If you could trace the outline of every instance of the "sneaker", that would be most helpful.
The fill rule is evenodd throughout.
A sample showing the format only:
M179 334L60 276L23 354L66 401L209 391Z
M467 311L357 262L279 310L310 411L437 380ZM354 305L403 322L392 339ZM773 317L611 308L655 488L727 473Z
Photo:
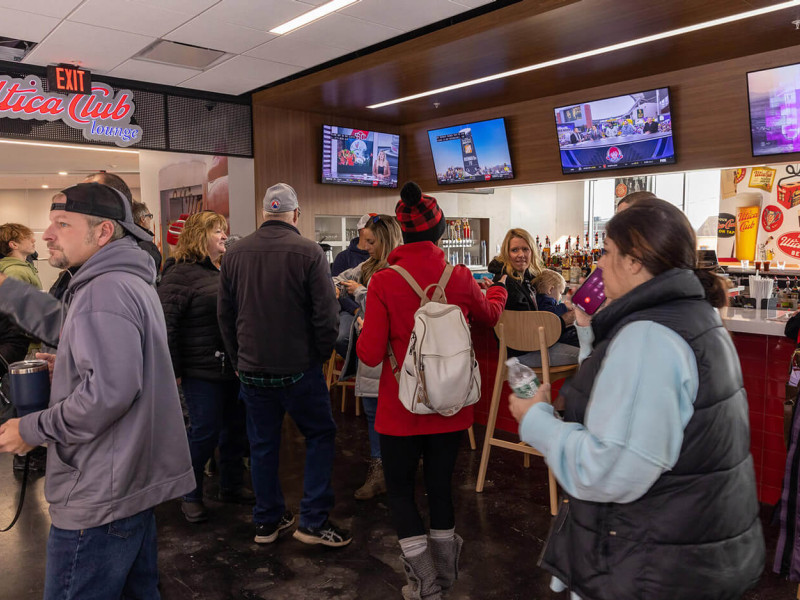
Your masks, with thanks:
M181 506L181 510L186 520L191 523L199 523L207 521L209 517L207 509L202 502L194 502L182 501Z
M352 540L350 533L346 530L341 529L337 527L327 519L324 524L318 528L310 528L301 526L294 532L293 537L301 542L312 545L319 544L331 547L342 547L348 545Z
M245 505L255 505L256 501L254 493L250 490L244 487L240 487L232 490L220 489L217 499L221 502L226 503Z
M272 543L278 539L280 532L292 526L295 522L295 517L292 512L287 510L277 524L266 523L256 524L256 533L254 539L255 543L262 544Z

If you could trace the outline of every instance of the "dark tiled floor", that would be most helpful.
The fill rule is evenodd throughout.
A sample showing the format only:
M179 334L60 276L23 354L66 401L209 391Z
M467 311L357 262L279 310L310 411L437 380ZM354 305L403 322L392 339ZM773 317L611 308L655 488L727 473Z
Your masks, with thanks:
M213 517L207 524L193 525L184 522L176 500L157 509L162 593L164 600L354 599L371 600L399 598L404 579L398 559L397 541L389 524L388 509L382 501L355 502L351 492L362 483L366 468L367 443L365 418L335 413L339 428L334 484L338 502L333 518L352 530L354 543L342 550L306 546L285 535L274 545L262 546L254 544L249 508L207 502ZM474 489L480 454L470 451L465 438L455 477L458 531L465 539L461 576L448 597L453 600L516 599L563 599L567 596L548 591L549 576L535 566L549 527L545 468L536 458L530 471L523 469L521 455L498 449L493 450L486 490L478 495ZM37 478L29 487L29 499L19 524L9 533L0 534L0 599L33 600L41 598L45 563L45 545L49 521L43 495L43 479ZM302 440L288 418L284 431L282 484L290 507L296 510L301 495L303 451ZM0 454L0 527L10 522L19 482L11 473L11 457ZM745 596L747 600L787 600L795 597L796 587L766 571L758 589ZM777 533L767 522L772 508L763 508L770 562ZM215 479L210 479L207 492L215 493Z

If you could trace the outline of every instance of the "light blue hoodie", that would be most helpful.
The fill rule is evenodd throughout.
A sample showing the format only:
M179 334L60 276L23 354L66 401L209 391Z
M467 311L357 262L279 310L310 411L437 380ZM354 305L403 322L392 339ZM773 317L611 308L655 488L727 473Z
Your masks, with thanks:
M124 518L191 491L195 484L183 419L171 364L162 308L153 285L156 275L152 259L127 236L100 249L80 269L70 283L64 302L67 307L56 356L49 409L21 418L20 433L29 445L49 444L45 488L53 526L70 530L90 528Z

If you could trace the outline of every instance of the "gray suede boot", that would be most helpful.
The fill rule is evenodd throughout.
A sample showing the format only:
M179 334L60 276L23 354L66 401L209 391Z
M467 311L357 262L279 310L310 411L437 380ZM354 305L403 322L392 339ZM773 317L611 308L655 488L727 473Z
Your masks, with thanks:
M436 581L437 575L429 547L422 554L408 558L402 555L401 560L409 583L402 588L403 600L441 600L441 587Z
M428 537L428 546L437 572L436 583L444 590L449 589L458 577L458 570L459 558L463 544L463 539L458 534L454 534L454 540L444 540Z

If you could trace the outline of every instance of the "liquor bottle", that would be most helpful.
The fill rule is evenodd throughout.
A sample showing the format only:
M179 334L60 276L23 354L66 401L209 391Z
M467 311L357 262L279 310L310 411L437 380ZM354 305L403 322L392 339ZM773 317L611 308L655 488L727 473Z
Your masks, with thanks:
M568 236L565 246L565 252L568 256L570 254L571 248L571 238L572 237Z
M463 219L464 239L467 240L471 240L471 229L469 225L469 223L467 219Z
M549 266L551 258L551 254L550 241L549 236L545 236L545 244L544 248L542 252L542 257L545 265Z

